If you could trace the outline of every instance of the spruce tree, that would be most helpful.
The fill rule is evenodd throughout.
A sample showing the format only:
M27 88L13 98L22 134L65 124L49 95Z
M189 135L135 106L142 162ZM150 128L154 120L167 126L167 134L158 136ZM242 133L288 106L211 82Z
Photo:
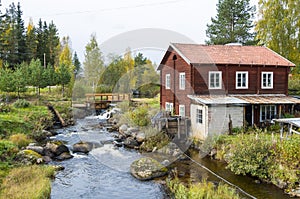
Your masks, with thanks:
M207 27L206 34L209 39L206 43L209 44L219 44L223 45L227 43L241 43L247 45L255 43L254 37L255 35L251 31L254 26L253 20L255 11L255 6L250 6L250 0L219 0L217 7L217 14L215 18L211 18L211 24L208 24Z

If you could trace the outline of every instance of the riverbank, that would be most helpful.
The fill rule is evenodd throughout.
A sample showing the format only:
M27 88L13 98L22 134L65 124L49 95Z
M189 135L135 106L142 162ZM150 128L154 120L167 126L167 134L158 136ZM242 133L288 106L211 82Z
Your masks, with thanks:
M210 137L205 141L199 145L199 142L193 146L198 149L203 156L208 156L216 160L226 163L226 168L237 175L249 175L255 178L256 183L264 182L273 184L283 190L292 197L300 197L300 154L299 150L300 142L300 137L297 135L292 136L287 139L280 139L279 134L276 134L270 130L263 131L260 129L250 129L246 132L239 132L235 135L223 135L214 137Z
M54 116L43 101L37 100L32 100L32 97L29 102L25 99L11 100L11 103L1 103L0 106L0 180L0 198L21 198L23 192L25 198L49 198L51 190L51 179L54 174L54 169L50 166L27 166L33 164L42 163L43 161L40 155L30 150L25 150L28 144L35 145L38 143L44 143L48 136L52 136L51 132L44 130L47 129L51 129L55 123ZM70 101L62 101L54 105L61 113L67 124L72 124L72 119L70 111ZM28 186L33 184L39 184L37 185L28 187ZM25 180L24 175L27 176ZM24 158L26 155L26 161Z

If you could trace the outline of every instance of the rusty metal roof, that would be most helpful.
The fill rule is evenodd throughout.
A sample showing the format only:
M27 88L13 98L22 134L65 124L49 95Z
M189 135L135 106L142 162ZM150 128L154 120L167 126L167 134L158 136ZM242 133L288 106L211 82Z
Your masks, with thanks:
M268 48L263 46L250 46L228 45L209 45L191 44L187 44L171 43L171 47L189 64L219 64L250 65L273 66L281 66L294 67L295 64Z
M283 94L277 94L271 95L272 94L268 95L232 95L235 97L241 100L243 100L251 104L300 104L300 99L295 98L293 97L287 96Z
M268 95L227 95L229 96L221 95L189 95L188 97L198 103L209 105L216 105L235 104L286 104L300 104L300 99L299 99L281 94L277 94L271 95L272 94Z

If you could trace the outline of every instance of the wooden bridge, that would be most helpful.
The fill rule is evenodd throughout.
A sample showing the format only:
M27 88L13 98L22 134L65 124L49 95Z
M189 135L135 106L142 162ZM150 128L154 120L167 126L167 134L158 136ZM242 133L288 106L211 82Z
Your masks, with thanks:
M93 109L97 110L109 108L110 104L118 102L127 101L131 101L130 94L110 93L93 93L91 94L86 94L86 99L84 103L74 103L73 102L72 107L77 108Z

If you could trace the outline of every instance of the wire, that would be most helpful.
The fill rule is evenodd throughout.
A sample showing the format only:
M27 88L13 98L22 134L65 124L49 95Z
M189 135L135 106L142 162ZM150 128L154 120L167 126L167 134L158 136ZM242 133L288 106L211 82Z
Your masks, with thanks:
M96 10L79 11L73 12L65 12L53 14L48 15L44 15L44 17L54 16L67 15L73 15L89 13L98 12L104 12L118 10L128 9L135 8L145 7L152 6L168 4L171 4L183 1L185 0L169 0L171 1L160 2L144 4L141 4L133 6L125 6L113 8L108 8Z
M203 165L196 161L186 154L184 153L185 156L190 159L190 160L198 165L218 178L220 179L231 186L237 189L244 194L253 199L257 199L257 198L251 195L245 191L241 188L225 179L220 176L209 169Z

